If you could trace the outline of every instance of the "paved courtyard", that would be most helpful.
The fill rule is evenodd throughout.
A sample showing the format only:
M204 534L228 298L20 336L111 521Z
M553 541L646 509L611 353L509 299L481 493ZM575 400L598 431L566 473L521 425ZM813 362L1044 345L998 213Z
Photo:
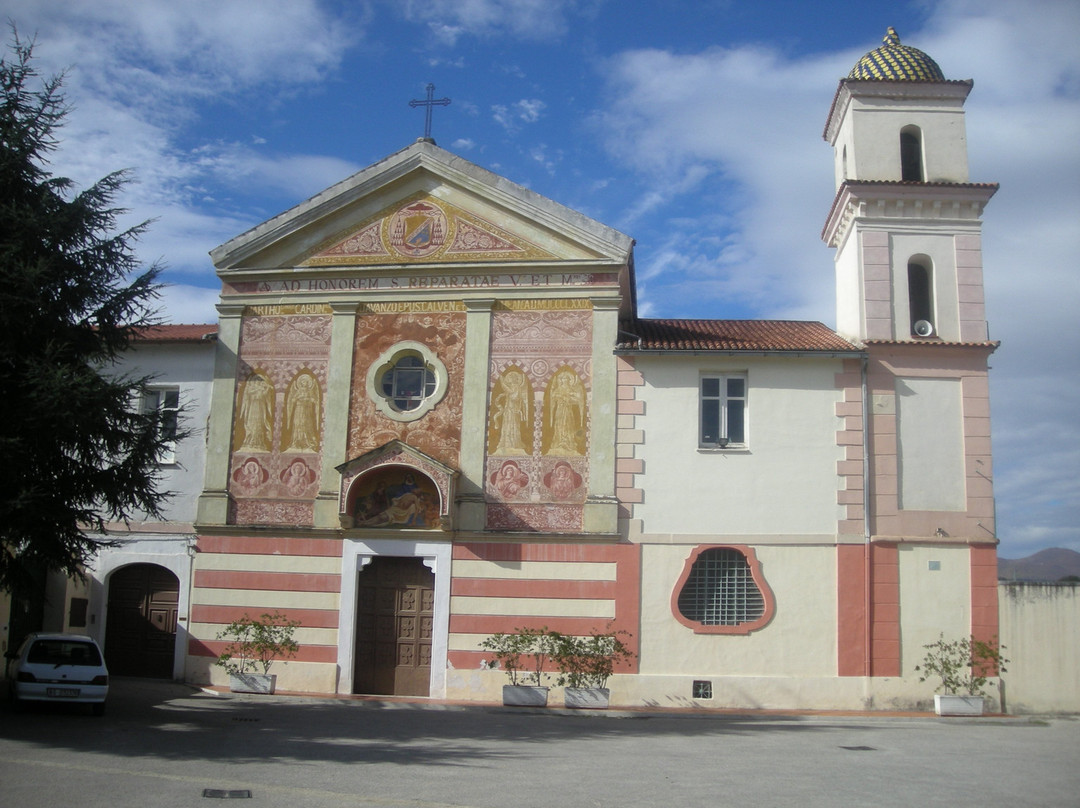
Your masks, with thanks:
M535 808L745 806L1080 806L1080 718L943 719L924 717L747 714L577 713L489 707L212 694L174 683L115 679L107 715L98 719L79 709L51 707L13 714L0 704L0 801L6 808L164 806L278 806L292 808L344 806Z

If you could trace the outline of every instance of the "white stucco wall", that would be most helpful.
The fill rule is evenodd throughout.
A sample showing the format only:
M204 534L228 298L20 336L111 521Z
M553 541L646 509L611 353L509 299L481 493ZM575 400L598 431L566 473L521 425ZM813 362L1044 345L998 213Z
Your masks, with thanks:
M970 549L966 546L902 545L898 552L900 595L901 671L906 676L919 676L913 669L922 662L926 652L923 646L937 640L942 633L949 640L969 636L971 632ZM936 681L924 683L927 697L932 696Z
M842 514L837 501L837 463L843 452L836 444L836 432L843 425L835 413L840 394L835 388L835 375L843 369L840 360L661 355L636 360L647 382L637 390L637 398L644 402L644 415L637 417L637 426L644 431L644 443L636 447L636 457L644 460L644 471L636 483L645 493L644 501L634 507L634 519L641 519L644 536L674 535L679 542L690 536L712 536L813 535L834 537ZM747 372L747 449L719 451L698 449L698 381L702 372Z
M838 245L835 260L836 302L836 331L849 339L858 339L864 334L865 298L864 280L860 261L861 239L854 229L848 229L843 243Z
M685 677L731 676L833 676L836 670L836 556L834 547L792 547L760 546L754 547L764 578L773 594L776 603L774 616L766 626L747 635L698 634L678 621L672 612L671 597L693 547L681 545L651 545L643 547L640 667L642 675L673 675Z
M177 445L174 462L162 465L161 488L174 493L164 508L168 522L192 523L195 519L197 501L202 489L206 451L205 441L214 363L214 343L209 341L202 344L139 342L134 350L125 355L116 370L136 375L152 374L154 386L180 386L180 402L187 410L182 426L192 432L191 436Z
M901 129L911 126L918 127L921 135L924 173L927 181L944 182L968 182L968 170L966 135L962 98L906 99L867 96L853 100L851 109L837 140L838 154L847 145L848 177L865 180L899 180L901 176L899 137Z

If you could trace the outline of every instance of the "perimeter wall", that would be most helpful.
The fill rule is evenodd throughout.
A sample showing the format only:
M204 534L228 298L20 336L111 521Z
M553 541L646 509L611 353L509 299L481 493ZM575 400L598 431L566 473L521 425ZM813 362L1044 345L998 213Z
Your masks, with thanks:
M1030 583L1001 581L999 587L1000 637L1008 659L1007 672L1002 675L1004 701L1007 713L1080 713L1080 583Z

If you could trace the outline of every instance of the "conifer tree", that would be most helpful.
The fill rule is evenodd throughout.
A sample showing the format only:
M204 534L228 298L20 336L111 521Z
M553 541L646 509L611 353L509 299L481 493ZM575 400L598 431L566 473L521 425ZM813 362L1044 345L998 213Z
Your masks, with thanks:
M124 171L113 173L78 193L69 179L52 176L47 157L58 147L57 131L66 116L62 74L49 79L40 77L33 64L33 42L22 41L14 30L11 48L0 59L0 423L0 586L18 597L29 594L46 570L77 576L102 545L106 523L159 517L167 494L159 489L158 456L168 441L157 412L144 412L136 405L151 379L118 373L116 361L140 330L157 324L154 306L160 290L158 265L142 268L131 247L148 224L117 232L117 220L125 211L112 204L127 179Z

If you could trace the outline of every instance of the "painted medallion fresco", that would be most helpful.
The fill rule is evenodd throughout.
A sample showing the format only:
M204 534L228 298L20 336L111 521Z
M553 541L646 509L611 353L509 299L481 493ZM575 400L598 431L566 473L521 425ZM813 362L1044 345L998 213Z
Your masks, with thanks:
M230 524L311 524L321 469L325 390L330 341L330 316L322 306L256 307L245 313L241 329L229 486L230 498Z
M581 530L588 475L589 414L592 346L592 312L587 301L564 300L560 301L507 301L495 307L492 324L489 420L484 488L489 501L487 523L489 529L565 532Z

